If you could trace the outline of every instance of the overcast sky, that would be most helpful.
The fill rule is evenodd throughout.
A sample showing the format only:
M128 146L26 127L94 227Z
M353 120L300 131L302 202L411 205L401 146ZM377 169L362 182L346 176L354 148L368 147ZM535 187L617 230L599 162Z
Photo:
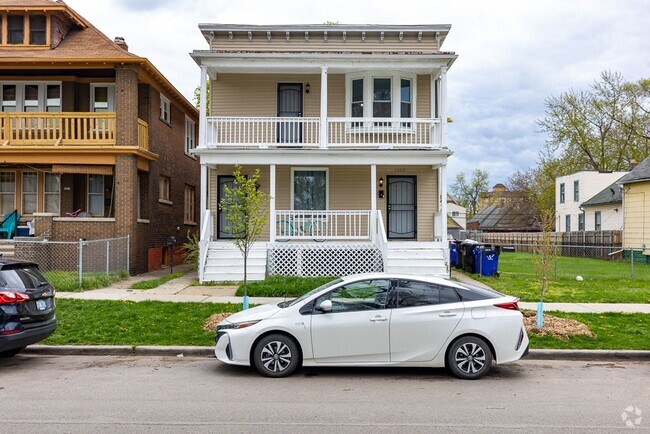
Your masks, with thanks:
M586 88L603 70L619 71L630 81L650 77L650 4L649 0L439 1L424 0L374 1L329 0L324 2L264 0L66 0L70 6L110 37L124 36L132 52L150 59L166 77L190 99L199 79L199 68L187 54L195 49L207 49L207 44L198 30L198 23L280 24L321 23L325 21L338 21L343 24L369 23L376 24L452 24L452 29L442 48L446 51L454 51L460 56L449 71L449 115L454 121L449 128L449 145L455 153L450 159L449 183L453 183L455 173L478 167L489 171L491 184L502 182L515 170L533 166L546 137L537 131L535 121L544 116L544 98L569 90Z

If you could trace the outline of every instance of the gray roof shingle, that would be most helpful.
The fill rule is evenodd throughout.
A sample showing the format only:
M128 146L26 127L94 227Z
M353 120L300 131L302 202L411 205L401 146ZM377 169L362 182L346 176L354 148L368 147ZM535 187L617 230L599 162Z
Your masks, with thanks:
M645 181L650 180L650 157L647 157L625 176L618 180L618 184L625 184L634 182Z

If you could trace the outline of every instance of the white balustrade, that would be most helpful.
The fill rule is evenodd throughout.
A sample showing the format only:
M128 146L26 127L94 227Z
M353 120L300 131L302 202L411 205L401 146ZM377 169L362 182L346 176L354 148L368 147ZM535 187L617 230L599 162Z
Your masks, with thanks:
M310 146L317 147L320 141L320 118L314 117L207 117L207 124L206 141L208 147L224 147L285 148Z
M328 118L328 147L351 147L355 148L362 147L389 148L439 148L441 141L440 119L414 118Z
M370 225L371 210L310 210L306 211L284 210L277 210L275 214L276 241L303 240L313 240L317 241L334 240L371 240Z

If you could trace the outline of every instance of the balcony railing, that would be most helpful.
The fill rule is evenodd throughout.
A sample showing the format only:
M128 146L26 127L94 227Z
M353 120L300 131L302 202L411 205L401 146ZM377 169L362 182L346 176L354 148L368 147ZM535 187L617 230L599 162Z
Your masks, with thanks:
M325 210L302 211L288 210L277 210L275 216L275 237L276 241L307 240L323 241L328 240L371 240L370 226L371 210L341 210L337 211Z
M441 126L440 119L422 118L327 118L326 123L326 140L322 144L320 135L321 127L320 118L314 117L207 117L206 146L210 148L313 148L317 147L324 148L334 147L339 148L415 148L435 149L441 147Z
M112 112L97 113L93 112L61 112L57 113L35 112L0 113L0 141L3 146L116 146L116 114ZM138 118L138 147L145 149L149 148L148 124Z

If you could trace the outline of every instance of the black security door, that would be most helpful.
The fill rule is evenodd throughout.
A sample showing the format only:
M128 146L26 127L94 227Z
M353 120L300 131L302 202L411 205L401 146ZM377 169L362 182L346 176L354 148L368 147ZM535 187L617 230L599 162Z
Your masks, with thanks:
M226 214L219 208L217 215L217 223L218 239L234 239L232 233L227 230L229 223L226 218ZM233 189L234 187L234 176L218 176L218 195L217 199L219 204L225 195L225 191L224 186Z
M387 176L388 187L387 198L387 235L389 239L415 239L417 235L416 204L416 176Z
M278 83L277 114L278 117L287 117L291 118L302 117L303 97L303 87L302 83ZM300 143L302 140L302 126L300 122L290 121L279 121L277 129L277 139L278 143Z

